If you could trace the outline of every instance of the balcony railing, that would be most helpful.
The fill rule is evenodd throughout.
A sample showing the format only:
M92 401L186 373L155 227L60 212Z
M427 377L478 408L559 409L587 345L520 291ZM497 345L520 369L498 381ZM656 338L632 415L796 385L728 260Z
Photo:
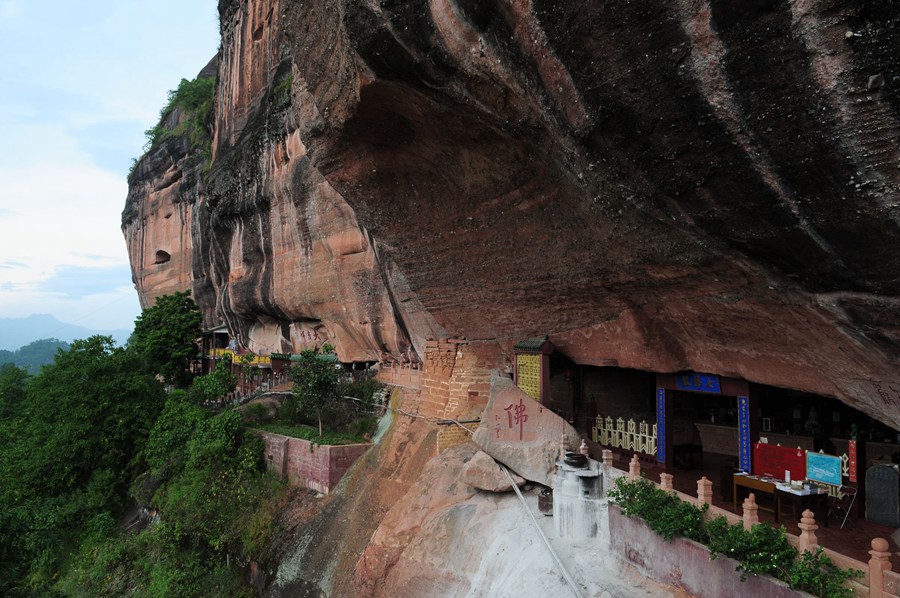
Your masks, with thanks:
M649 455L655 455L657 447L657 425L648 423L644 421L636 422L632 419L626 421L620 417L614 421L612 417L597 416L593 429L593 440L603 446L608 446L640 452Z
M234 351L230 349L213 349L210 356L214 358L220 358L229 357L233 363L238 364L245 363L241 361L249 355L251 355L253 359L246 363L252 366L271 365L271 356L260 356L250 354L236 355Z

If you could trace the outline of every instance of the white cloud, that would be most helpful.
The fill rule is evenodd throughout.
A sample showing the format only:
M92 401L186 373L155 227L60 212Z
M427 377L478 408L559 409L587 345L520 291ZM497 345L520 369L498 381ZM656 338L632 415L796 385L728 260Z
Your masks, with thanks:
M22 3L10 0L6 0L0 3L0 19L7 20L7 21L15 19L21 16L23 12Z
M48 313L67 323L102 330L126 329L131 331L135 319L140 312L137 294L132 286L126 286L109 292L90 295L76 299L63 296L32 291L19 291L13 299L0 286L0 312L3 317L13 318L26 317L32 314Z
M117 289L110 270L129 263L119 221L127 193L125 177L129 160L141 153L144 131L154 125L169 90L177 87L181 78L192 78L217 51L216 1L146 0L99 0L87 3L54 0L38 3L0 0L0 117L0 234L0 317L18 317L36 313L51 313L62 321L109 328L129 328L139 311L136 292L127 274ZM64 290L65 282L74 283L72 272L90 272L96 272L96 293L81 279L77 292ZM119 311L115 325L99 326L71 320L75 318L110 318Z
M128 263L125 245L119 226L121 209L128 189L125 181L120 177L86 163L68 163L55 161L37 163L14 169L0 167L0 202L8 211L0 217L0 253L5 259L27 264L28 268L3 273L4 281L15 283L38 282L51 276L61 266L94 266Z

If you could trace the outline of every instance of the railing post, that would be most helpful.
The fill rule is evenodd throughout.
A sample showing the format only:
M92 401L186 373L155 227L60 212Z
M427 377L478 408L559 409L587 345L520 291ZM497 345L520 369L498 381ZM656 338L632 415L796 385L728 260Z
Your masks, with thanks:
M663 490L669 491L673 490L673 475L668 473L660 473L660 488Z
M697 500L698 506L702 506L704 504L712 505L713 495L712 487L713 483L704 476L699 480L697 482Z
M871 541L870 560L868 561L869 569L869 598L881 598L885 595L884 590L884 572L891 570L892 566L889 559L891 554L889 550L889 544L884 538L876 537Z
M612 468L613 464L613 452L608 449L602 449L602 463L606 469Z
M628 476L629 480L635 480L641 478L641 472L640 463L637 455L635 454L632 458L629 465L629 472Z
M755 497L755 493L750 493L743 503L743 524L745 531L751 531L753 526L759 523L758 508Z
M814 531L818 529L818 526L815 522L814 514L811 510L807 509L802 514L800 523L798 525L801 531L799 538L799 548L800 552L813 551L817 548L817 538Z

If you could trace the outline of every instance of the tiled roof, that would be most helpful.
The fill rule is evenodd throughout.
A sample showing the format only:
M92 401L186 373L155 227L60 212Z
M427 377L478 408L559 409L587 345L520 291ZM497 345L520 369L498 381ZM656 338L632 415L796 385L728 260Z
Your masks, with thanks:
M533 352L540 351L543 344L547 341L547 337L541 338L533 338L524 340L519 342L514 345L514 351L523 352Z

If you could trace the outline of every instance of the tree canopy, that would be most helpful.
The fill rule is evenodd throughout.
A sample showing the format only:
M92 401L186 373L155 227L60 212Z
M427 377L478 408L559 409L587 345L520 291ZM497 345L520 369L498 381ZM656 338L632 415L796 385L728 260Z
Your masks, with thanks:
M19 406L25 397L25 383L28 377L28 372L10 363L0 365L0 430L2 430L2 424L11 420L17 415Z
M161 375L167 382L183 388L190 382L189 365L198 352L196 341L201 334L201 314L196 304L190 296L190 290L161 296L156 301L155 305L144 310L135 322L135 328L128 345L142 355L150 372Z
M297 410L308 417L316 416L318 423L320 437L323 431L322 421L323 415L334 403L337 398L340 379L334 362L320 359L315 351L310 348L301 352L297 364L290 369L290 375L294 384L292 390L297 403Z
M1 402L10 417L0 422L4 440L0 448L0 595L27 593L20 585L24 579L27 588L39 589L53 577L67 549L74 545L97 517L108 520L120 513L138 454L163 404L163 390L158 381L142 372L134 353L116 347L111 337L96 336L73 342L69 351L60 351L53 364L45 366L38 375L26 379L16 370L4 369L0 381Z
M217 362L213 371L206 375L195 378L190 389L190 396L199 403L205 403L217 400L223 397L228 393L235 389L237 381L231 370L231 361L226 359Z

